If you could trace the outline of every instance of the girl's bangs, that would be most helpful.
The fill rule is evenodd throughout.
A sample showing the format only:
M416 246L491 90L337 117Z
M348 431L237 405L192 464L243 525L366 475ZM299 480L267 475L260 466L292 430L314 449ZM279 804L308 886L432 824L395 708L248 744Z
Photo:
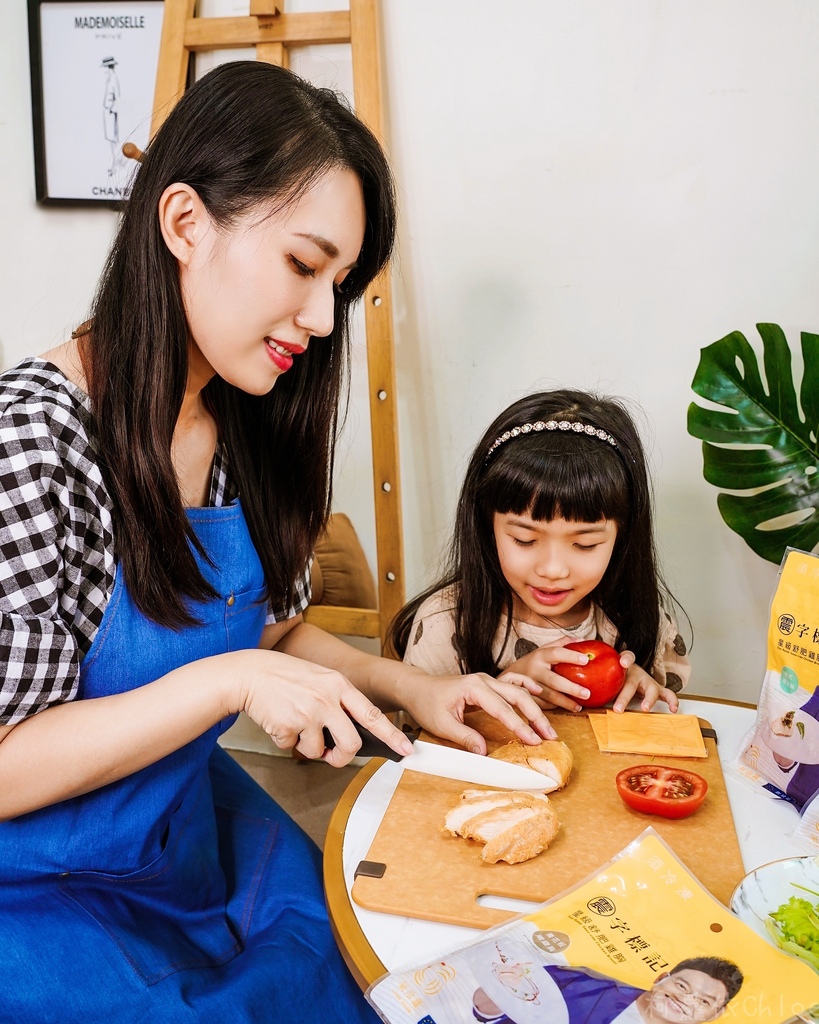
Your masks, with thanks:
M594 523L603 520L612 520L623 526L628 521L629 489L627 476L621 460L615 451L602 448L596 451L550 453L522 451L523 445L513 454L510 447L509 458L500 459L490 470L487 479L487 497L495 513L529 514L533 520L546 521L561 518L569 521Z

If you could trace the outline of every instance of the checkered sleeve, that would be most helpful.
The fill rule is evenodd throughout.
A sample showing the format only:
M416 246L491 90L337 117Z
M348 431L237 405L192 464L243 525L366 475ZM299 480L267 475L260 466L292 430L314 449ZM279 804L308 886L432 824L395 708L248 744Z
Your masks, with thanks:
M64 530L62 505L66 504L66 479L44 421L36 422L9 410L0 424L0 637L0 654L4 670L0 686L0 723L11 724L52 703L71 699L76 691L79 662L77 644L60 611L60 595L64 573L61 549Z
M14 724L50 705L73 699L77 693L80 660L96 633L113 580L114 568L111 533L102 524L107 517L99 474L77 406L65 390L55 389L53 374L35 372L28 378L19 375L11 387L6 385L7 374L0 378L0 660L0 725Z

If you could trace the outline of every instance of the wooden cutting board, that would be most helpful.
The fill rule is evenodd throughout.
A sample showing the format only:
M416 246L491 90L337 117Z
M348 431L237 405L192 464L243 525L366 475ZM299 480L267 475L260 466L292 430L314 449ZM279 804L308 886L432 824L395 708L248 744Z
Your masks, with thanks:
M636 838L647 825L652 825L701 883L726 906L735 887L745 874L714 738L706 738L708 759L689 759L600 753L587 716L549 712L560 737L568 744L574 756L574 770L567 788L549 796L562 827L552 845L539 856L521 864L486 864L480 859L481 845L442 832L445 815L471 783L404 771L368 853L366 861L386 865L382 878L357 875L352 890L353 900L364 909L477 928L488 928L509 919L516 912L481 906L476 898L488 894L541 903L595 872ZM624 767L653 761L686 767L706 778L709 788L705 803L692 817L676 821L641 814L625 807L616 791L614 776ZM501 724L479 711L468 719L485 737L490 751L513 738ZM709 723L700 718L701 727L711 729Z

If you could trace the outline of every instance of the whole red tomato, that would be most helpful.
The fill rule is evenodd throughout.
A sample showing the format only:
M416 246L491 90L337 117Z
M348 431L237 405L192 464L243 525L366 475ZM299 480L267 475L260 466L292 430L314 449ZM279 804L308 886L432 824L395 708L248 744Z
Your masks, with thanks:
M616 775L616 786L619 794L625 803L634 810L671 819L680 819L692 814L700 807L706 795L708 787L706 780L697 774L683 769L654 764L633 766L622 770Z
M587 688L590 692L590 697L583 699L574 697L581 706L594 708L603 706L618 694L625 680L625 670L620 663L620 655L616 650L606 643L596 640L584 640L563 645L566 649L578 651L588 656L589 660L586 665L560 663L552 666L553 671L574 682Z

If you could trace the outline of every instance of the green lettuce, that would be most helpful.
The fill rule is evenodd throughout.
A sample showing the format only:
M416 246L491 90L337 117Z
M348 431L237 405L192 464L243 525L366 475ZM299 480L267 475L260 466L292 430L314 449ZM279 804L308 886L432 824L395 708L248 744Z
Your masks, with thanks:
M806 961L819 972L819 918L817 914L819 903L815 906L805 898L792 896L774 912L770 914L765 923L768 931L778 947Z

